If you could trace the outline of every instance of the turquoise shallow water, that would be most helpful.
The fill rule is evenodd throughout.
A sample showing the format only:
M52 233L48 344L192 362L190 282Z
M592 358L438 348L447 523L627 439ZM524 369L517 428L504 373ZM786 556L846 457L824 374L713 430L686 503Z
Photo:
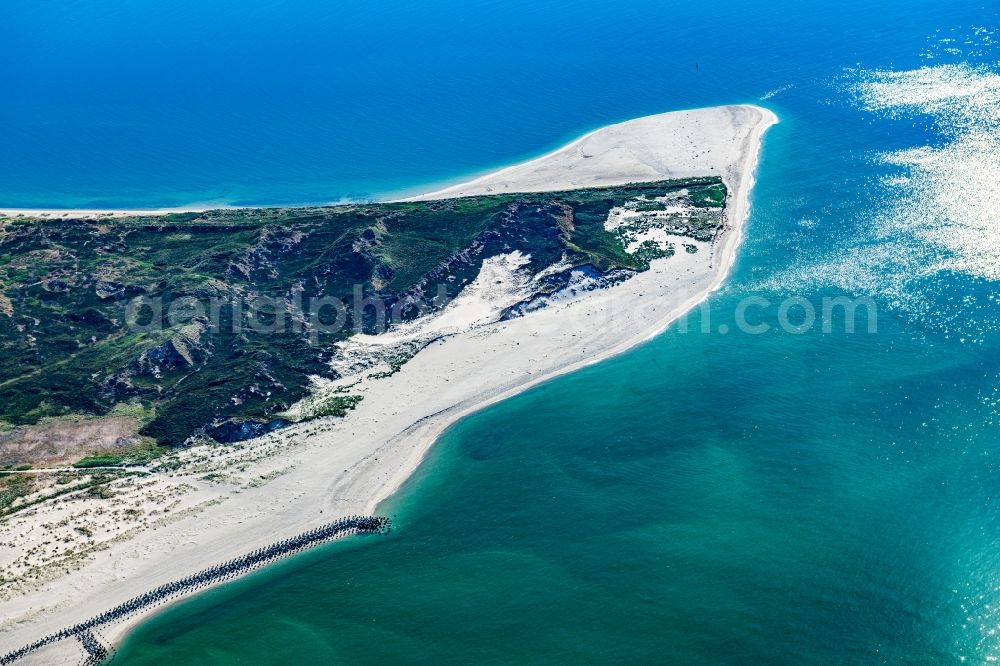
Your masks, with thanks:
M983 3L788 4L724 3L666 10L658 4L610 5L568 2L342 8L310 3L250 3L244 11L176 5L149 14L153 26L186 26L158 42L135 38L93 46L92 64L133 49L140 64L113 69L70 88L75 103L55 110L43 104L64 67L27 32L0 46L21 61L14 82L40 99L0 110L13 160L3 160L0 203L39 203L53 181L65 186L65 205L94 201L171 204L207 198L296 201L389 191L456 176L545 150L590 127L664 109L763 99L783 120L767 137L746 240L728 285L687 323L618 358L552 382L464 420L446 433L405 489L384 508L398 518L391 536L332 544L179 604L144 624L127 640L116 664L637 662L642 663L978 663L1000 653L1000 551L997 290L991 226L969 234L963 220L996 204L988 195L997 169L969 140L994 137L990 73L997 68L996 10ZM877 332L790 333L779 328L776 307L754 309L751 318L773 327L762 336L737 333L736 310L743 298L801 296L812 303L840 294L871 297L879 307ZM84 42L138 18L109 4L14 2L18 20L44 24L84 54ZM979 92L956 101L933 72L859 91L879 67L903 72L962 62L974 68L947 75ZM921 166L900 167L893 150L932 146ZM121 109L106 98L124 80L137 98ZM170 151L159 138L137 139L150 126L171 136ZM253 88L260 106L232 102ZM920 105L937 94L948 112ZM188 59L204 64L185 81ZM234 57L254 66L233 70Z

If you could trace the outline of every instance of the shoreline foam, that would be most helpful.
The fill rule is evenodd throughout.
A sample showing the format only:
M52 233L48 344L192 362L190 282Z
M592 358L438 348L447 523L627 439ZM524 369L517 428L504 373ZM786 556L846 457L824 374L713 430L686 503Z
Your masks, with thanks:
M151 529L97 553L79 572L46 583L40 588L0 602L3 621L0 651L11 650L164 582L328 520L330 516L372 512L409 478L442 432L463 417L551 379L621 353L657 335L719 287L731 269L742 235L763 133L778 119L767 109L744 105L659 114L602 128L540 158L419 197L423 199L504 192L553 190L720 174L729 189L725 230L708 257L681 253L620 284L560 307L449 337L421 351L395 375L367 386L365 400L352 415L305 443L301 428L291 428L280 437L297 440L278 456L289 471L261 486L226 494L225 501L209 502L199 515ZM117 643L143 616L107 628L105 638ZM222 494L205 490L206 498Z

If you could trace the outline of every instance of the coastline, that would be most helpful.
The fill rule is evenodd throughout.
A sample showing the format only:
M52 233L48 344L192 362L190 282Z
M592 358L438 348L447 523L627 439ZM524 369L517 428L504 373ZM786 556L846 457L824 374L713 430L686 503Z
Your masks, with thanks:
M508 399L543 383L617 356L663 333L672 323L704 301L722 285L736 261L736 252L745 235L745 224L750 212L749 195L753 188L764 133L780 120L772 111L762 107L752 107L762 112L762 119L751 131L750 142L754 148L745 152L740 176L731 204L726 211L727 229L717 250L717 256L722 259L710 285L667 313L652 330L638 333L610 349L591 357L557 369L537 378L470 406L438 422L433 429L423 434L414 452L414 459L394 485L386 488L383 496L374 499L364 508L370 513L376 513L381 505L394 495L419 466L441 434L459 420L490 406ZM577 148L586 140L612 126L607 126L590 132L560 148L523 163L513 165L468 181L404 199L403 201L427 200L508 191L522 191L518 189L506 189L494 192L490 184L513 175L518 171L535 166L555 156ZM728 188L733 184L725 179ZM645 117L654 118L662 114Z
M160 216L179 213L202 212L212 210L232 208L228 206L196 207L186 207L147 209L61 209L53 208L49 209L35 208L0 208L0 216L4 216L14 218L18 217L43 218L109 219L136 216Z
M319 523L323 507L337 514L369 513L393 494L412 474L442 432L463 417L554 378L617 355L653 337L716 290L731 271L749 209L749 198L764 133L778 119L767 109L744 105L660 114L601 128L539 158L411 199L428 199L503 192L566 189L700 175L722 175L732 198L726 208L726 229L708 258L682 255L602 293L595 293L561 308L453 336L422 351L395 376L368 387L364 404L330 432L313 437L311 443L279 454L292 470L264 486L260 492L244 492L209 507L201 518L169 524L98 553L85 568L87 575L62 577L29 594L0 602L3 615L13 619L3 624L2 651L9 650L110 606L112 602L295 531ZM136 615L101 632L105 638L116 644L146 615ZM696 146L693 153L667 154L689 144ZM66 599L85 596L85 600L68 609ZM642 307L639 298L651 296L655 307ZM703 135L712 148L689 138ZM145 211L116 211L120 215L152 213ZM296 428L281 437L295 438ZM112 211L89 211L98 216Z

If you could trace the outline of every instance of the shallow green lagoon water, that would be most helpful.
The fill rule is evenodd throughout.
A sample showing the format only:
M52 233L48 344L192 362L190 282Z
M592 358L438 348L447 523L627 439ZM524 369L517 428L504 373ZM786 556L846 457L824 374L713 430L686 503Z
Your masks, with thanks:
M813 340L762 336L733 347L718 337L670 334L618 360L575 374L476 415L450 431L389 511L397 514L397 530L387 537L333 545L179 605L142 626L123 649L121 663L379 663L412 661L450 663L669 661L824 663L842 660L900 662L908 657L945 658L969 638L961 605L977 590L996 598L997 514L988 497L998 482L989 456L964 444L965 419L947 417L939 406L961 402L963 393L984 388L960 365L914 349L895 353L894 343L913 343L900 331L887 331L877 339ZM859 351L877 352L882 344L883 364L855 364ZM926 381L948 387L941 398L918 398Z

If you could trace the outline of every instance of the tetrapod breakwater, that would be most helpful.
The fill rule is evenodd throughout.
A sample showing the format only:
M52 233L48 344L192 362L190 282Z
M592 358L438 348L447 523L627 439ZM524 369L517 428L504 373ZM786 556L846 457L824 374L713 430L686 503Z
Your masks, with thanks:
M109 654L109 649L94 636L93 629L122 620L134 614L163 604L181 595L239 576L264 565L332 539L358 534L388 533L391 524L389 518L378 516L350 516L327 524L251 552L183 578L160 586L80 623L51 634L19 649L0 656L0 664L9 664L52 643L71 638L79 641L86 655L83 664L100 664Z

